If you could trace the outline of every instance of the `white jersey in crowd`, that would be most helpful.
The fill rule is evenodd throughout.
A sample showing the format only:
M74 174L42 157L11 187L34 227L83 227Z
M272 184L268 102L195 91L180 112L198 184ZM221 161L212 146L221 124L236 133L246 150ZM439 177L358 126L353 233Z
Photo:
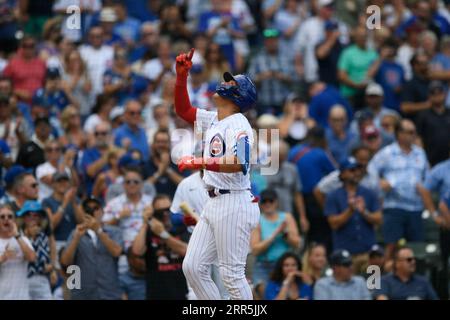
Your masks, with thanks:
M170 211L176 213L181 213L180 204L183 202L187 202L190 208L192 208L197 215L201 215L203 208L205 204L209 198L206 190L206 186L200 175L200 171L199 171L192 174L188 177L182 180L177 187L171 206Z
M250 149L252 148L254 141L252 129L246 117L242 113L237 113L227 117L219 122L217 112L208 111L197 108L196 117L196 122L197 130L201 130L202 133L206 132L205 137L204 158L230 156L236 155L236 143L241 138L247 136ZM249 167L245 176L242 172L232 173L224 173L214 172L206 170L203 179L207 187L230 190L245 190L250 189L250 179L248 171L251 169Z

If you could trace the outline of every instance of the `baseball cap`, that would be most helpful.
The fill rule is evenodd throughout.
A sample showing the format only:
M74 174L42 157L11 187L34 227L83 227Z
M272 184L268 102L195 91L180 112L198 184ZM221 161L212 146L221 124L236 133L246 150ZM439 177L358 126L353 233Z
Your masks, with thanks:
M271 28L269 29L265 29L263 32L264 39L265 38L275 38L279 37L280 32L276 29Z
M367 87L365 93L367 95L384 96L384 91L382 87L377 83L370 83Z
M114 8L108 7L106 7L102 9L100 13L100 21L103 22L116 22L117 20L117 16L115 11Z
M83 209L87 208L88 204L92 202L93 202L99 205L100 206L102 205L101 201L97 198L96 197L91 195L92 196L87 197L84 201L83 199L82 205Z
M268 200L276 200L278 199L278 195L277 194L274 190L270 189L265 189L265 190L261 192L260 197L261 202Z
M61 77L59 69L54 67L51 67L47 69L46 74L46 79L57 79Z
M353 157L350 157L341 162L339 166L341 172L342 171L350 169L354 169L359 167L359 165Z
M447 89L446 88L443 82L438 80L435 80L431 82L428 87L428 91L429 93L433 93L437 91L443 92Z
M263 114L258 118L256 123L258 127L263 129L266 128L270 128L274 127L278 125L280 120L275 116L271 114Z
M16 177L24 173L31 173L32 171L33 170L28 170L24 167L20 165L15 165L11 167L10 167L6 173L4 177L4 180L6 184L6 186L10 186L14 181Z
M364 122L368 120L372 120L374 119L374 115L372 111L368 110L360 110L355 113L355 120L357 121L358 125L360 125Z
M17 217L20 217L24 215L29 212L36 212L40 213L45 216L46 214L45 210L43 208L39 202L34 200L27 200L24 204L22 208L16 213Z
M336 250L331 254L330 259L330 265L333 266L348 266L348 267L352 265L352 259L350 253L346 250Z
M367 126L363 129L362 136L363 139L375 138L379 136L380 135L380 131L373 125L368 125L370 126Z
M319 0L317 3L318 8L322 8L327 6L334 5L334 0Z
M70 182L70 176L65 172L55 172L52 177L52 181L57 182L63 180L69 180Z
M121 106L116 106L110 111L109 118L112 122L113 121L118 117L123 115L124 113L124 108Z
M374 244L371 248L369 252L369 257L378 256L384 256L384 250L380 245L376 244Z

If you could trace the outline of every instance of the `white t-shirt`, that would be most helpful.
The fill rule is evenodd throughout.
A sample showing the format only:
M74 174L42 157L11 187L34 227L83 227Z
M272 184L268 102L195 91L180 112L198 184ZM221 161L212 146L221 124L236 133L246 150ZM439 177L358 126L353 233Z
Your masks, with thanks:
M16 253L15 258L12 258L0 265L0 300L30 300L27 273L28 262L24 259L24 255L19 244L15 238L3 239L0 238L0 255L3 255L8 245L8 250L12 250ZM25 243L32 249L31 242L26 237L22 237Z
M97 49L89 45L85 45L80 48L80 53L87 67L88 72L92 83L93 89L93 93L97 95L101 93L103 89L103 75L107 68L111 67L113 59L114 50L111 46L103 45L101 48Z
M170 210L172 212L177 213L181 213L180 204L185 201L193 211L199 215L201 215L204 206L209 198L206 190L206 186L201 177L200 172L196 172L181 181L177 187Z

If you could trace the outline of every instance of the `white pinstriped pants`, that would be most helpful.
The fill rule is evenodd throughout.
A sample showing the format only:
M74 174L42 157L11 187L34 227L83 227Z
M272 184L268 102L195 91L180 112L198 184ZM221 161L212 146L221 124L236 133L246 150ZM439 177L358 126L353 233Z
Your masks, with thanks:
M245 277L245 267L247 256L249 251L250 233L258 224L260 215L259 207L257 202L251 202L254 198L250 191L243 191L210 198L206 204L200 220L195 227L189 242L186 255L183 262L183 270L188 282L199 300L220 300L219 290L211 278L211 265L218 260L221 277L225 286L233 300L249 300L253 299L251 289Z

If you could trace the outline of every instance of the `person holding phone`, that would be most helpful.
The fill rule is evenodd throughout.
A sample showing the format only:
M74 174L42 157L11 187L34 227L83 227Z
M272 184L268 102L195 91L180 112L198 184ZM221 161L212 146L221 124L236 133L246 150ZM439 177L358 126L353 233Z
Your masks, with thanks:
M118 274L118 258L122 253L123 249L122 233L117 227L109 225L102 224L103 209L99 200L93 196L83 201L82 206L84 213L84 219L71 234L67 242L67 246L62 254L60 262L62 266L66 268L71 265L77 265L82 272L80 289L75 288L70 291L72 300L117 300L121 299L122 291L120 288Z

